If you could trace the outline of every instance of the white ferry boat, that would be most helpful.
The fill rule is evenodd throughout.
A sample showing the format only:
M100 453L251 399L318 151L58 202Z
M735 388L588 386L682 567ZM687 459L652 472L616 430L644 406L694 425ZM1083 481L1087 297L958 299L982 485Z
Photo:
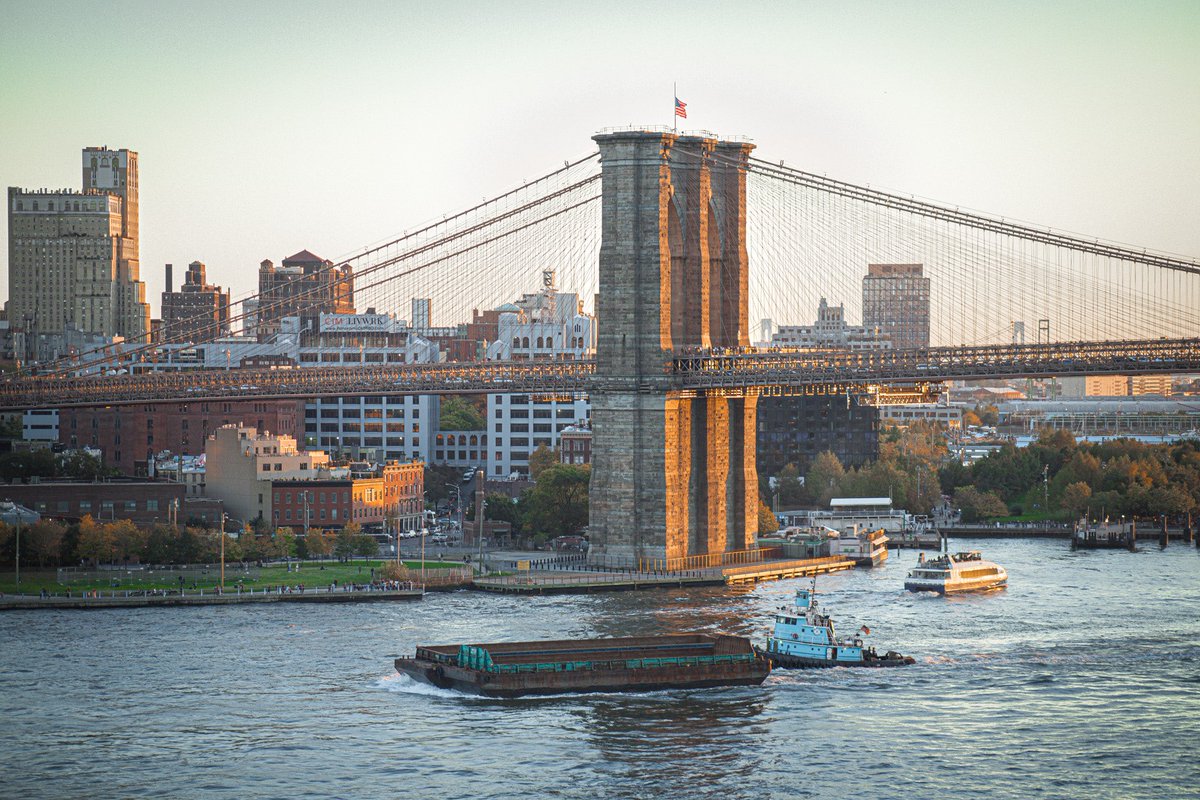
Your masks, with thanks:
M979 550L952 554L947 553L927 561L922 553L917 566L909 572L905 584L905 589L916 592L928 591L943 594L985 590L1004 587L1007 582L1007 574L1004 568L992 562L982 559Z

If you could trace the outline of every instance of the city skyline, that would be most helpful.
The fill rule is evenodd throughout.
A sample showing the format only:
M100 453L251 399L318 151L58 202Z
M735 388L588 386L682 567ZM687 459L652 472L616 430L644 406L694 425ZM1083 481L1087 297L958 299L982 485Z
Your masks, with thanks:
M783 9L712 6L693 23L677 19L663 6L625 8L620 20L579 6L543 12L528 4L497 12L485 6L459 5L435 14L420 6L373 6L345 19L324 5L255 8L235 25L227 6L206 4L183 30L175 13L136 3L102 14L77 13L81 7L11 8L0 61L11 78L0 92L0 129L9 145L0 156L0 181L29 189L75 186L78 151L101 144L138 151L141 165L141 274L157 317L165 263L205 262L211 282L230 288L235 301L254 291L257 263L306 248L336 261L382 239L506 189L590 149L590 134L608 125L668 123L671 79L677 80L693 127L752 135L762 154L813 171L1137 245L1195 256L1200 247L1186 198L1200 174L1200 136L1190 121L1200 90L1191 79L1189 35L1200 15L1192 5L1165 3L1148 8L1011 5L972 9L970 17L947 14L948 5ZM122 73L147 76L120 89L120 102L84 80L88 41L120 32ZM774 23L737 45L726 41L740 19L771 18ZM294 58L306 43L318 50L312 58ZM675 45L660 46L667 28Z

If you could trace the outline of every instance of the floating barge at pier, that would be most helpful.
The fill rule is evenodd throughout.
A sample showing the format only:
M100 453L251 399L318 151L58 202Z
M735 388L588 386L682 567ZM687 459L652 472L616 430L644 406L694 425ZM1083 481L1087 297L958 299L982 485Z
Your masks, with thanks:
M1137 550L1137 528L1136 521L1111 523L1107 520L1098 524L1092 524L1085 519L1077 522L1072 532L1071 549L1120 549Z
M395 659L397 671L429 685L492 697L506 697L591 692L630 692L668 689L761 684L770 672L771 662L755 652L748 638L694 633L658 636L427 646L418 647L415 656Z

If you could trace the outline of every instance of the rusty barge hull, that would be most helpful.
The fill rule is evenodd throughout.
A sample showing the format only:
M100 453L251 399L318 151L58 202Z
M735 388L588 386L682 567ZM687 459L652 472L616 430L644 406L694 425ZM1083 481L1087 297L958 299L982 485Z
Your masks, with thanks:
M437 687L497 698L591 692L632 692L761 684L770 672L772 662L755 653L749 641L741 637L686 634L669 636L486 644L419 647L416 656L395 659L397 672Z

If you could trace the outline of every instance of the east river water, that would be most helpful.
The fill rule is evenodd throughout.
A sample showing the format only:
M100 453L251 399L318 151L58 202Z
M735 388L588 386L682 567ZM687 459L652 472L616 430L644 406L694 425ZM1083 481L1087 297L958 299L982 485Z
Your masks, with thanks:
M822 577L821 599L845 634L866 623L876 646L914 655L920 663L904 669L776 671L762 687L538 698L496 701L425 688L395 674L391 659L424 643L644 634L699 630L763 637L772 610L788 601L800 581L773 582L746 589L696 589L527 598L467 592L429 595L423 602L6 613L0 616L0 796L7 798L145 797L168 798L946 798L1200 798L1200 552L1177 543L1165 550L1072 552L1060 541L990 540L952 544L978 547L1010 571L1007 591L949 598L904 593L901 582L916 553L895 551L886 567Z

